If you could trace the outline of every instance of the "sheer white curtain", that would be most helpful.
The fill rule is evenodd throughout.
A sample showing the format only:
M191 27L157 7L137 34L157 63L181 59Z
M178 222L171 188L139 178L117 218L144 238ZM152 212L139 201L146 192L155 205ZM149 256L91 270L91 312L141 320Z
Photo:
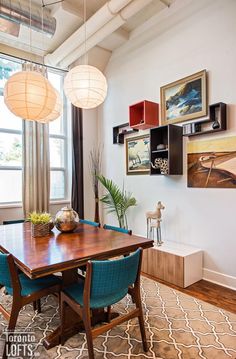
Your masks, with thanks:
M27 217L28 213L34 211L49 211L50 187L50 169L49 146L49 132L48 125L38 123L34 121L23 121L23 144L24 148L23 173L23 208L25 217Z

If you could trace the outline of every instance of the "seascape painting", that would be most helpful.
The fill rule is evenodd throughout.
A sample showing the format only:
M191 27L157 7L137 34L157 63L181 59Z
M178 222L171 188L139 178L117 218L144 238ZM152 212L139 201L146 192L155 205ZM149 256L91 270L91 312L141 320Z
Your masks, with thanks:
M161 108L162 116L161 120L162 124L176 123L192 119L206 115L206 73L204 69L203 71L174 82L165 86L161 87Z
M236 136L231 137L204 141L196 141L188 143L188 187L207 188L236 188Z
M126 171L127 175L134 174L149 174L150 168L150 139L149 135L142 135L144 136L133 137L126 139Z

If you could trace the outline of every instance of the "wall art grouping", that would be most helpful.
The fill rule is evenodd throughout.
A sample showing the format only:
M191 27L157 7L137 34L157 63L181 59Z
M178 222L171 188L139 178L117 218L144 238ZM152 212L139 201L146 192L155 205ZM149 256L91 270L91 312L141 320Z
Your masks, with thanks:
M162 125L181 122L204 116L207 114L207 105L206 82L206 69L199 72L189 76L182 79L161 87L160 93L161 103L161 119Z
M188 187L211 188L236 188L236 136L232 136L230 137L204 141L197 141L189 142L187 146L188 158Z

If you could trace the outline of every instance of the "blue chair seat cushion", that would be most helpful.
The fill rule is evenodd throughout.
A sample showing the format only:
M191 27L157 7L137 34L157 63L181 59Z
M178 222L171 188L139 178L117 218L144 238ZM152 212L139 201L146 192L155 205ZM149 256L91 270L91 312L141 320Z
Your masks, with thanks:
M103 308L116 303L125 297L128 292L128 288L125 288L115 292L115 293L104 296L99 296L90 299L90 308L93 309ZM84 282L80 282L80 283L73 284L63 290L67 294L83 307L83 298Z
M31 279L22 273L19 275L19 279L21 284L22 291L21 289L21 295L23 296L27 296L49 287L59 284L61 284L61 280L58 276L51 275L36 279ZM13 291L12 287L6 287L8 294L13 295Z

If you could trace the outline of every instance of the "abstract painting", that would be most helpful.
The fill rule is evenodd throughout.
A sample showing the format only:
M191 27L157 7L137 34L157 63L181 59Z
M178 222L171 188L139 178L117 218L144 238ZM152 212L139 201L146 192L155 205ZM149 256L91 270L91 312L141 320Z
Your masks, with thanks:
M209 188L236 188L236 136L231 137L202 141L197 141L189 142L187 150L188 154L188 187Z
M161 87L161 121L162 125L173 123L181 122L204 116L207 114L206 74L206 70L203 70L190 76L186 77L182 79Z
M142 135L144 136L133 137L126 139L126 171L127 175L140 174L149 174L150 168L150 139L149 135Z

